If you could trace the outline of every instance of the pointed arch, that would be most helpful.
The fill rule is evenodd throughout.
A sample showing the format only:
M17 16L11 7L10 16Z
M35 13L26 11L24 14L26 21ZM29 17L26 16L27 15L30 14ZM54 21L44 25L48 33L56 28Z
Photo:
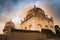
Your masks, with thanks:
M49 28L47 27L49 26L45 25L46 28Z
M41 23L40 25L39 23L38 26L42 27Z

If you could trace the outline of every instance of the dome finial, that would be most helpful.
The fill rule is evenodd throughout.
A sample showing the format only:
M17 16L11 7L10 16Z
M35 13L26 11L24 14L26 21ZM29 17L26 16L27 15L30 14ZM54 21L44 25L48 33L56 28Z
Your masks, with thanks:
M36 5L34 3L34 8L36 8Z
M10 19L10 23L12 20L13 19Z

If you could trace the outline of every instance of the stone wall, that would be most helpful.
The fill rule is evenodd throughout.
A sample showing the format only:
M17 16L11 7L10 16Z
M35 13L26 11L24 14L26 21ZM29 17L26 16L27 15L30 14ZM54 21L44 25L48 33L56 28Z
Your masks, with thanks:
M7 35L0 35L0 40L59 40L60 38L47 38L47 35L42 33L33 33L27 32L29 33L25 32L26 33L22 32L12 32L11 34Z
M21 29L30 30L36 30L41 31L41 29L49 29L53 32L55 33L54 22L51 21L47 19L43 18L40 17L40 18L33 16L35 17L33 17L21 24ZM39 26L39 24L40 24L40 25Z
M0 40L7 40L7 39L6 35L0 34Z
M8 40L34 40L45 39L47 38L47 35L40 33L32 33L28 32L30 33L26 32L25 33L23 32L18 32L20 33L16 32L12 32L12 33L8 35Z

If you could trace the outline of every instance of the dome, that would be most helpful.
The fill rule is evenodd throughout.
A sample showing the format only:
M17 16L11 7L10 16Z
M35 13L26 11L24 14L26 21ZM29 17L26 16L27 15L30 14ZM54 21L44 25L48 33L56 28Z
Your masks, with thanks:
M34 5L34 8L30 9L27 13L27 16L31 14L33 15L34 14L41 14L45 15L44 9L43 11L41 8L37 7Z
M11 31L11 29L14 29L15 25L11 20L7 22L6 21L5 28L3 29L3 33L5 31Z
M21 20L21 23L23 23L27 20L34 16L35 17L39 17L37 18L43 17L44 18L45 17L45 13L44 10L40 9L42 8L36 7L34 4L34 8L33 8L29 10L28 11L26 17L24 17L24 21Z
M11 20L7 22L6 21L5 28L14 28L15 26L15 25Z

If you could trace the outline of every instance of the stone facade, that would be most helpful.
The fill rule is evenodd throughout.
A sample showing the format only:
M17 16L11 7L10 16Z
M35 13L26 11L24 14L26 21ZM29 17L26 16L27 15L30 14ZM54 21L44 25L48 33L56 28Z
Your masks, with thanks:
M49 29L53 32L55 33L54 22L52 17L50 18L49 19L47 14L46 16L45 13L42 9L37 7L34 5L34 8L33 8L27 12L27 14L25 18L24 17L24 21L21 21L21 25L20 23L21 27L21 29L28 30L36 30L41 32L42 29Z
M46 39L47 37L48 36L37 31L24 30L18 30L14 29L16 30L12 31L12 33L8 35L8 40L35 40L42 39Z
M2 34L0 34L0 40L7 40L7 39L6 35Z
M11 29L11 31L7 34L0 35L0 38L1 40L57 40L57 39L60 39L60 38L58 38L58 36L55 35L53 32L46 31L49 32L48 34L43 32L35 31L35 30L20 30L20 29ZM50 33L50 34L49 33ZM51 33L52 33L52 34ZM53 35L52 35L53 34Z

